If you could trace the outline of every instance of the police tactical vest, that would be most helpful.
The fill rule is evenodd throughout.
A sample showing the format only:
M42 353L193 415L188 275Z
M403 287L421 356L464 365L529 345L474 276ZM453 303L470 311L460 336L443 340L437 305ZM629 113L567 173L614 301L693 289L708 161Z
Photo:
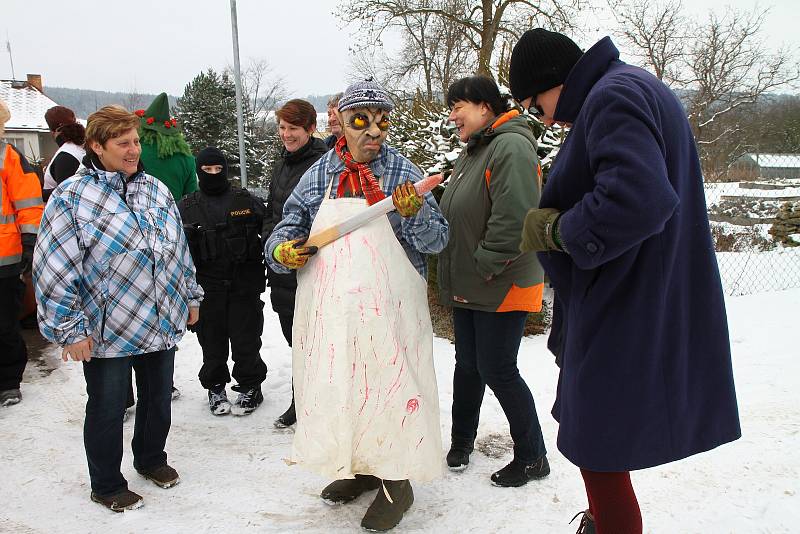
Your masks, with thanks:
M254 200L247 190L236 188L231 190L230 204L227 206L225 220L216 220L210 215L209 198L198 191L187 196L184 223L184 230L187 236L193 257L199 268L206 264L217 262L230 262L234 264L253 263L263 264L263 250L261 242L261 228L263 219L253 208Z

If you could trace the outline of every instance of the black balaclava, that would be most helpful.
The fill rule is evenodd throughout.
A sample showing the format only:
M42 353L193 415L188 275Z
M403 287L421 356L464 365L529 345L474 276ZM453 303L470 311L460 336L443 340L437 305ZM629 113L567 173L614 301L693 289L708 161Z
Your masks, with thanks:
M226 191L230 186L228 179L228 168L226 159L222 152L215 147L207 147L198 153L196 160L196 168L200 190L209 195L220 195ZM216 174L211 174L202 170L203 165L220 165L223 167L221 172Z

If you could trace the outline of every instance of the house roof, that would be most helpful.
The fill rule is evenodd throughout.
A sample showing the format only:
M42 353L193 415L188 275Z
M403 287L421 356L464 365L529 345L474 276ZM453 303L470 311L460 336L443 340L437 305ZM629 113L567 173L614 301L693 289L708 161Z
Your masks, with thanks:
M772 153L745 153L742 158L749 161L762 168L800 168L800 154L780 153L782 154Z
M50 131L43 116L49 108L58 104L24 81L0 80L0 98L7 104L12 116L5 126L6 130L19 130Z

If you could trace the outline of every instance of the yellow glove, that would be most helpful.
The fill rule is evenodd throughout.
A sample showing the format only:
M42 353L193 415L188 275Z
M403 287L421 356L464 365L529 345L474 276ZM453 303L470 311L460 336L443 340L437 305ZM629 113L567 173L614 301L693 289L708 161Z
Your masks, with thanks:
M418 212L424 202L423 198L416 190L413 184L410 180L406 180L403 184L399 184L392 194L393 203L398 213L403 217L412 217Z
M305 237L281 243L273 249L273 255L274 259L284 266L290 269L298 269L304 266L310 257L316 253L318 249L314 246L303 246L306 241L307 237Z

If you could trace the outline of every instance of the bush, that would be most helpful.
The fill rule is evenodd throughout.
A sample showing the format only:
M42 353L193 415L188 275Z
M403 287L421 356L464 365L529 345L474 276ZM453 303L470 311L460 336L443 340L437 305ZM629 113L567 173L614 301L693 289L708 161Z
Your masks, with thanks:
M712 223L711 228L711 232L716 252L768 251L776 248L775 242L763 235L757 226L730 227L725 225Z

